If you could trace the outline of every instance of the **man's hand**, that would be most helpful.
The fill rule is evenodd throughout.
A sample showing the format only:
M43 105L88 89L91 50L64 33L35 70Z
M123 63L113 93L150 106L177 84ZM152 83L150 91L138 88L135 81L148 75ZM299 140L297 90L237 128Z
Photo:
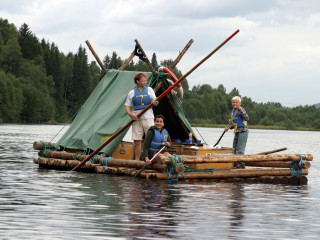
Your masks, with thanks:
M226 132L231 128L229 127L227 127L223 130Z
M147 158L146 156L145 161L147 165L151 165L151 163L152 163L148 157Z
M159 103L159 101L153 101L153 106L157 106Z
M132 120L138 120L137 116L132 112L131 111L128 115L130 116Z

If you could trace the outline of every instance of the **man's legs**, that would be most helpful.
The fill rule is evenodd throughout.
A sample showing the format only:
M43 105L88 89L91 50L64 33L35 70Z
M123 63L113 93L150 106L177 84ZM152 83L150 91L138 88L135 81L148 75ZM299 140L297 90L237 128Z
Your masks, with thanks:
M135 160L140 160L141 150L141 141L139 140L134 140L135 145L134 150Z
M236 154L244 154L245 152L246 145L248 136L248 131L244 132L242 132L238 134L238 140L236 148Z

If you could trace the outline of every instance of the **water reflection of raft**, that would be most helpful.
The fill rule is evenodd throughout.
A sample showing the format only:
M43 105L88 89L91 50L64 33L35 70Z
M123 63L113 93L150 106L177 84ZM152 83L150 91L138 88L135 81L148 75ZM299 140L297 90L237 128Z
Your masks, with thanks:
M159 157L152 165L145 168L139 175L141 178L166 180L169 179L184 180L193 179L211 179L215 181L232 182L265 183L294 184L307 184L308 169L313 158L312 154L271 154L267 155L263 154L251 155L233 155L230 148L208 149L201 146L186 146L182 144L175 144L171 152L181 154L181 162L172 162L172 159L168 157ZM146 164L142 161L132 160L133 152L133 148L132 143L126 142L122 142L114 153L112 158L101 155L97 156L82 166L81 171L105 174L135 176L140 169ZM63 170L71 170L81 161L87 157L79 151L59 151L53 148L54 144L50 144L41 142L34 142L34 149L39 150L39 158L34 158L34 163L39 164L40 168L56 169ZM246 166L244 169L235 169L234 166L240 162L244 162Z

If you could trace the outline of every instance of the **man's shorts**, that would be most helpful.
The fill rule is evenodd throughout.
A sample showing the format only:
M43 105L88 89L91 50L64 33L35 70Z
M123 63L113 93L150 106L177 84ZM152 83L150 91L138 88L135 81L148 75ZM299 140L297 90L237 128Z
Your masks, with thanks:
M148 129L152 126L154 126L154 119L140 119L142 120L137 120L133 122L132 129L132 139L135 140L143 140L143 135L147 133Z

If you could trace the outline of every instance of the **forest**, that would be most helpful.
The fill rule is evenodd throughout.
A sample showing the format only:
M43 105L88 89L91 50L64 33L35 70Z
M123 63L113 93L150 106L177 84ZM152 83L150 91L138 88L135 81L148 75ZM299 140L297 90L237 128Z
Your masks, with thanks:
M7 20L0 18L0 123L66 123L75 115L100 80L102 71L95 61L89 63L87 49L81 45L76 53L70 52L66 54L60 51L57 45L44 39L39 40L28 25L24 23L18 28ZM192 125L197 126L215 126L227 124L232 107L231 98L237 95L242 98L242 105L249 114L250 119L248 125L260 128L272 128L294 130L320 130L320 108L315 105L308 105L289 108L275 102L259 103L252 101L250 97L242 96L235 86L229 93L222 84L218 82L215 87L208 84L194 86L190 90L188 81L184 80L182 85L185 93L183 102L183 106ZM103 63L107 69L118 69L125 61L115 51L110 54L106 54L103 58ZM125 70L135 71L150 71L148 65L140 60L136 62L131 61ZM158 66L170 66L174 60L170 59L161 60L158 64L156 54L152 53L151 63L157 70ZM179 79L183 74L176 67L173 71Z

